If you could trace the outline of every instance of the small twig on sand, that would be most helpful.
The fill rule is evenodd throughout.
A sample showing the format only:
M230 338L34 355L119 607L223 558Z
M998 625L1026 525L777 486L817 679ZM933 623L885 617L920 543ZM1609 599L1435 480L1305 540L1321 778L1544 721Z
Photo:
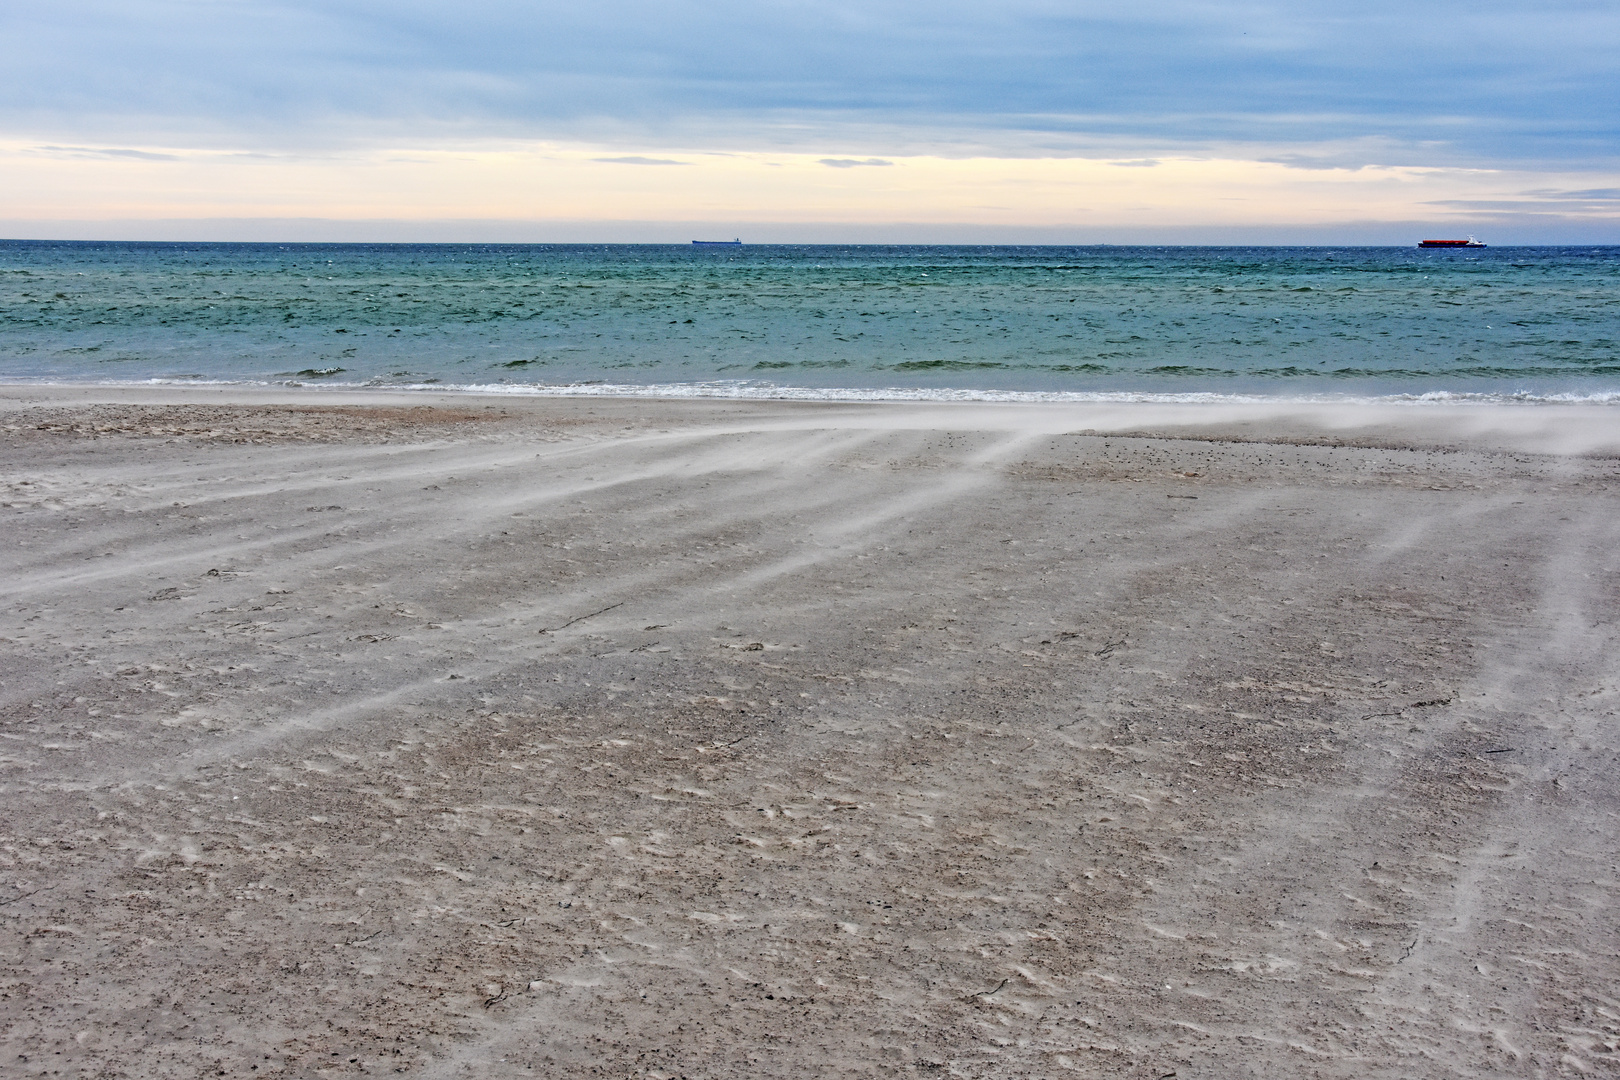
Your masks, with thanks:
M384 930L379 930L368 936L358 939L345 941L343 944L346 946L354 946L371 940L382 934Z
M1484 754L1500 754L1514 752L1514 748L1500 748L1498 749L1492 749L1483 751Z
M9 905L39 894L55 887L53 886L45 886L30 892L21 894L6 900L0 900L0 906L4 906Z
M1362 717L1363 721L1382 717L1393 717L1401 715L1406 709L1426 708L1447 705L1451 704L1455 699L1455 695L1451 697L1433 699L1412 703L1401 707L1394 711L1369 714Z
M986 998L992 996L997 993L1005 987L1009 980L1004 978L998 986L987 992L979 992L971 996L974 998Z
M1113 650L1125 644L1126 638L1121 640L1107 643L1100 649L1095 651L1094 655L1100 658L1104 658L1111 654Z
M598 610L569 620L557 627L540 629L536 632L542 634L556 632L590 618L600 615L624 605L624 600Z

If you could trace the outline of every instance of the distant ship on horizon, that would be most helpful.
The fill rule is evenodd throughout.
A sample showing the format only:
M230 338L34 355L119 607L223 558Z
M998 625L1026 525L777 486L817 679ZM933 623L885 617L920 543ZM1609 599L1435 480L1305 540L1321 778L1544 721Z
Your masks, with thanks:
M1428 239L1419 241L1418 248L1483 248L1488 246L1471 235L1462 240L1446 239Z
M742 242L739 238L728 241L693 240L692 244L698 246L741 246Z

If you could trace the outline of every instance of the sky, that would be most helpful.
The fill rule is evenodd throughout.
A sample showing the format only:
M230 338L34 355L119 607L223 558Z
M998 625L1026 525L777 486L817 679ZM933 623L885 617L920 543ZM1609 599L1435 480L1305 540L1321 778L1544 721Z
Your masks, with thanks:
M739 236L756 241L1176 242L1410 242L1414 230L1508 242L1618 242L1620 230L1620 3L1561 0L1337 0L912 2L517 2L388 0L60 0L0 7L8 58L0 73L0 236L157 239L677 240Z

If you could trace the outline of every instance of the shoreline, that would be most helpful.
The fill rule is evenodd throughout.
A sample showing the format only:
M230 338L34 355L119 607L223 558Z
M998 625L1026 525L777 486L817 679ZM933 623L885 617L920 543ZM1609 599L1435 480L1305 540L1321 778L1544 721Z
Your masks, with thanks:
M332 1066L409 1075L798 1077L856 1071L1103 1077L1226 1074L1415 1080L1612 1066L1592 997L1619 979L1620 832L1620 435L1604 407L1478 405L844 403L0 384L0 511L12 556L0 574L0 904L0 976L9 988L0 1057L93 1074L307 1076Z
M704 417L731 412L744 417L776 417L782 423L799 416L836 426L925 427L938 424L1053 433L1077 431L1216 440L1323 439L1330 445L1383 442L1391 445L1490 448L1562 455L1620 454L1620 426L1614 425L1606 403L1435 401L1307 401L1270 399L1184 402L1148 400L1082 402L815 400L765 398L620 396L484 393L476 390L262 386L237 384L0 384L0 416L31 407L154 406L208 405L247 408L302 408L389 407L402 409L483 407L520 415L543 415L555 411L610 409L625 416L653 410Z

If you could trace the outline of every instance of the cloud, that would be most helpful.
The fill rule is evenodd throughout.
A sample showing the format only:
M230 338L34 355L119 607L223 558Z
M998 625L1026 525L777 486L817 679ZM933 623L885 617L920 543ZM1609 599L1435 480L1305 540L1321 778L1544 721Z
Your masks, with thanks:
M689 163L671 159L654 158L641 156L621 156L619 157L600 157L592 159L597 162L632 165L648 165L652 166L673 165L685 165Z
M1157 159L1135 159L1129 160L1112 161L1108 164L1118 167L1150 168L1159 166L1162 163Z
M1246 145L1279 154L1376 138L1404 162L1436 161L1492 167L1515 162L1614 162L1620 145L1620 87L1612 63L1620 38L1620 5L1602 0L1388 0L1245 0L1240 5L1191 0L1007 0L994 6L960 0L702 0L466 0L452 7L432 0L57 0L0 7L0 37L9 44L0 97L9 135L43 141L246 148L492 138L594 140L600 145L735 149L848 147L893 156L923 148L1030 153L1033 148L1143 159L1179 148Z
M818 163L831 168L846 169L860 167L885 167L892 166L893 162L877 158L868 158L863 160L847 158L820 158Z
M1602 215L1611 215L1620 210L1620 187L1576 190L1538 189L1519 192L1517 198L1427 200L1422 204L1464 210L1549 213L1562 214L1585 211Z
M1592 202L1620 201L1620 188L1598 188L1596 189L1570 190L1559 190L1545 189L1525 191L1523 195L1530 197L1548 200Z
M47 146L38 147L38 151L55 154L157 161L172 161L179 160L178 155L133 149L66 146Z

